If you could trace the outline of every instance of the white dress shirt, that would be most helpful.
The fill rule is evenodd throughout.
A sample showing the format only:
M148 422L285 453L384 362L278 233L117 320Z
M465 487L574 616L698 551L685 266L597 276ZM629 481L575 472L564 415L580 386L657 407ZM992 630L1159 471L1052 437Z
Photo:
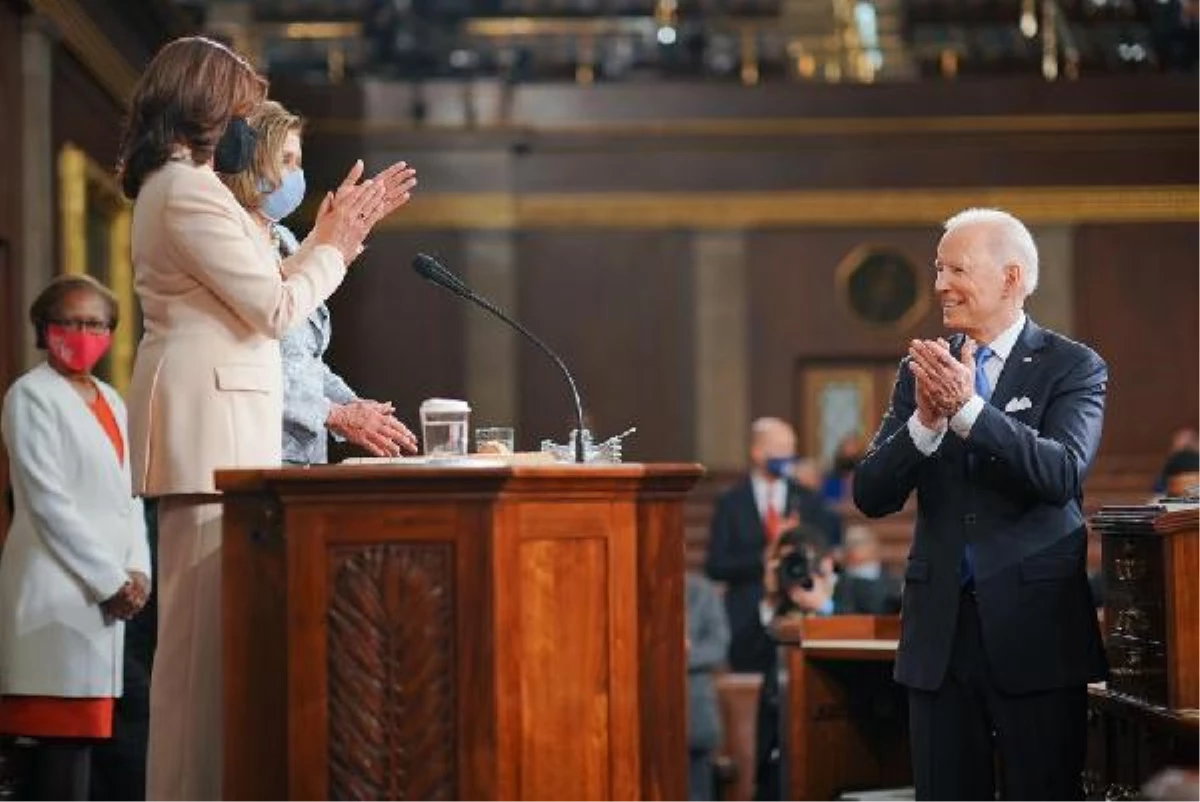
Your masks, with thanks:
M973 395L948 422L941 418L933 429L921 423L917 411L910 416L907 427L914 444L921 453L928 456L936 452L948 428L953 430L960 438L966 438L982 410L986 401L977 394ZM983 365L983 370L989 386L994 390L1004 367L1026 322L1026 314L1021 312L1015 322L987 345L992 352L989 358Z

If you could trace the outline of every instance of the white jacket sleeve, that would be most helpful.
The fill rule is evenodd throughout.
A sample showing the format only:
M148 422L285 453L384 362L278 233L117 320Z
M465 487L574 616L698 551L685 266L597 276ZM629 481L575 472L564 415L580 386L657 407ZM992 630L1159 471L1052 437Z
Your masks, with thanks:
M16 385L6 397L0 426L9 452L13 478L27 501L33 525L49 551L86 586L97 603L113 597L129 578L118 554L96 534L77 508L60 466L73 457L64 440L64 429L46 401L23 385Z
M137 571L152 579L152 569L148 538L143 501L140 497L135 497L131 512L130 526L132 530L130 537L130 544L126 556L126 570L131 571Z

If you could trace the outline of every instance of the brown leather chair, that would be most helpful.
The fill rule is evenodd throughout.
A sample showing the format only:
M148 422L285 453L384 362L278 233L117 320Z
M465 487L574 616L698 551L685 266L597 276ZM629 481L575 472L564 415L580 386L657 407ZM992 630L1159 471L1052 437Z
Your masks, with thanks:
M753 673L722 673L715 679L723 731L723 742L716 758L718 777L717 793L721 800L752 800L755 769L755 747L758 700L762 679L761 675Z

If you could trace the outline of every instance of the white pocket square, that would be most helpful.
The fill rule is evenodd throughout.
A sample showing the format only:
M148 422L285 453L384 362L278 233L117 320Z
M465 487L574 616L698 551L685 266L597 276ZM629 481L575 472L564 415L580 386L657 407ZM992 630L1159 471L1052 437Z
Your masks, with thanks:
M1019 412L1031 408L1032 404L1028 397L1012 398L1006 405L1004 409L1005 413Z

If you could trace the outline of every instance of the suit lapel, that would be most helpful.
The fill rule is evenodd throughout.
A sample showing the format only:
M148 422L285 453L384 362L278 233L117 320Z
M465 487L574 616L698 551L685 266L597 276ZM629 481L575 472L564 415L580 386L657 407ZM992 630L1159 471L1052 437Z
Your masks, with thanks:
M757 532L761 542L765 544L766 534L758 508L752 481L748 478L742 482L740 490L741 499L739 505L743 519L743 524L747 532Z
M1027 316L1025 325L1001 371L989 402L1002 410L1007 402L1024 387L1029 387L1032 383L1029 378L1037 368L1040 360L1040 352L1046 342L1043 330Z

